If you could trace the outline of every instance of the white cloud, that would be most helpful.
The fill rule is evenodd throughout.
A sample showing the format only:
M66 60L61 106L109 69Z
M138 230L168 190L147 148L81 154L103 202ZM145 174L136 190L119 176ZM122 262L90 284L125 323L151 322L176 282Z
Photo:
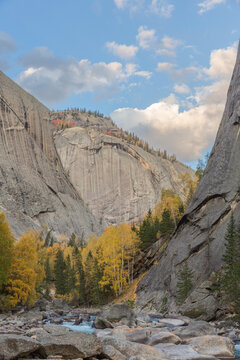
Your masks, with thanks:
M162 38L161 43L158 47L157 49L157 53L161 55L174 56L175 56L175 51L177 47L181 44L181 41L177 40L167 36L166 36Z
M152 0L150 7L150 11L156 14L166 18L170 18L174 9L174 5L168 3L164 0Z
M137 76L143 77L147 79L150 79L152 75L152 72L146 71L136 71L135 74Z
M123 59L129 59L135 56L138 50L138 47L132 45L118 44L117 43L113 41L114 42L108 42L106 43L106 47L115 55Z
M186 104L192 99L188 109L181 110L179 102L173 93L167 98L155 103L144 109L132 108L124 108L115 110L111 115L112 119L120 126L135 133L157 148L166 149L170 154L175 153L180 160L187 161L191 161L200 158L203 151L209 149L214 140L223 112L228 87L236 57L236 46L212 51L210 58L210 67L199 69L206 78L208 84L195 89L194 97L186 97ZM160 71L165 70L172 71L172 64L166 63L159 63Z
M216 6L218 5L226 2L226 0L204 0L204 1L198 4L198 5L200 8L199 13L202 14L211 10Z
M121 9L125 7L127 5L128 1L129 0L114 0L115 3L118 8Z
M83 59L79 61L72 57L65 60L55 56L47 47L38 47L28 53L20 59L20 63L26 70L19 74L18 83L41 100L50 105L60 101L66 100L70 95L85 92L95 92L109 95L114 92L118 91L120 85L127 82L131 76L144 76L149 79L151 73L143 71L139 71L138 65L129 63L124 66L118 62L114 62L108 63L102 62L91 64L89 60Z
M174 65L170 63L166 62L159 62L157 65L157 71L161 72L164 71L170 72L172 69Z
M183 84L175 84L174 86L174 90L176 93L183 94L188 94L190 93L190 89L189 88L186 84L182 83Z
M144 49L148 49L152 48L155 44L157 40L157 38L155 34L155 30L153 29L148 29L147 26L140 26L138 29L138 33L136 37L140 47Z

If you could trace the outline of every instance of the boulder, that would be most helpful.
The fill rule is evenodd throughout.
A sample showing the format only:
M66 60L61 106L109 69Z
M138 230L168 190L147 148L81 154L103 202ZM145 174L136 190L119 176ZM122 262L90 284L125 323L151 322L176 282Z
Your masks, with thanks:
M107 337L103 339L102 338L103 346L110 345L116 349L121 353L128 359L132 357L137 359L137 358L141 357L145 360L165 360L166 358L165 353L163 353L160 349L156 349L152 347L147 345L139 344L120 339L117 339L113 337Z
M135 313L134 312L128 305L124 304L115 304L110 307L110 308L106 310L102 313L101 318L107 319L108 321L113 322L119 322L123 319L127 319L128 323L132 323L135 321L136 317Z
M112 331L112 335L117 338L125 339L131 342L142 343L140 344L145 344L147 343L149 338L148 333L145 329L124 329L118 328L120 329L115 329Z
M63 326L60 326L51 324L47 324L43 326L43 329L48 333L55 336L69 334L67 333L72 332L72 330L67 327Z
M16 335L9 334L5 335L1 335L0 338L0 359L7 360L13 359L21 357L24 357L31 354L40 349L40 343L28 337L20 335Z
M183 339L194 337L197 337L203 335L216 335L217 331L216 329L205 321L194 321L185 327L181 327L177 328L173 331L175 335L176 335Z
M96 338L98 337L85 333L80 332L78 333L70 332L63 335L50 335L52 334L44 335L37 335L37 339L41 345L41 355L47 357L53 356L60 355L64 358L73 359L81 357L86 358L95 356L99 355L102 351L102 347L101 342Z
M94 326L97 330L98 329L113 328L113 326L108 320L98 317L96 317L93 323L93 328Z
M234 344L230 339L226 337L216 336L199 336L201 337L196 337L189 340L187 343L191 346L198 352L201 354L206 354L214 356L218 358L235 358L235 351Z
M186 325L186 322L182 320L178 319L166 318L162 319L159 319L159 323L161 323L165 325L163 326L169 325L174 327L178 326L182 326Z
M194 350L191 346L187 345L181 345L163 344L159 344L153 347L160 350L165 354L166 358L170 360L216 360L216 358L212 356L200 354Z
M126 356L125 356L119 351L117 349L110 345L104 345L103 348L102 355L108 358L108 359L115 360L128 360Z
M179 344L181 343L181 339L179 337L172 333L168 332L158 332L151 336L148 342L148 345L152 346L156 345L160 343L166 343Z

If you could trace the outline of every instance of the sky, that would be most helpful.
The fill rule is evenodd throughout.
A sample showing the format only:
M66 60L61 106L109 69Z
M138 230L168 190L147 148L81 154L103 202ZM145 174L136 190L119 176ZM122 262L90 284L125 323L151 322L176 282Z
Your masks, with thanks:
M166 150L170 154L176 154L178 159L190 165L194 165L198 159L212 147L225 105L227 91L235 62L240 32L240 0L46 0L0 0L0 68L3 72L36 97L51 109L61 109L76 107L99 111L107 116L111 116L114 122L125 130L133 132L157 149Z

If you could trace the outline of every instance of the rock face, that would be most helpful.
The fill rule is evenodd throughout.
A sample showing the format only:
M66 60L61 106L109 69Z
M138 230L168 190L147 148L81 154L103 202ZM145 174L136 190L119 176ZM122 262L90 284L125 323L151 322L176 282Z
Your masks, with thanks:
M188 172L194 177L194 172L189 168L177 161L171 161L158 157L147 152L140 148L129 143L124 139L109 135L104 131L103 126L99 129L89 121L88 126L83 128L83 123L77 124L77 127L72 128L59 132L55 135L55 142L57 150L64 168L68 174L72 183L87 204L94 215L105 227L111 224L115 224L123 222L130 222L140 218L151 208L154 208L156 204L161 198L162 189L172 189L182 197L184 197L184 188L185 184L179 179L179 174Z
M29 94L12 81L0 71L0 210L5 212L15 235L19 236L24 231L29 228L37 229L44 223L57 234L61 233L70 234L74 232L80 236L84 230L85 235L91 232L98 232L100 227L98 223L85 206L79 195L71 184L63 170L61 162L56 151L52 136L50 116L49 110Z
M226 106L216 139L206 170L195 194L164 254L158 265L154 266L143 279L140 283L138 289L138 305L143 306L149 305L158 308L164 297L168 297L167 307L170 311L176 309L176 295L177 275L183 264L187 261L189 266L194 272L194 280L195 288L201 292L200 286L214 271L219 269L222 264L222 255L224 251L224 237L227 225L232 211L237 222L240 222L240 166L239 161L240 147L240 48L239 46L237 59L228 94ZM195 295L195 304L198 308L198 301ZM199 298L203 303L203 295ZM210 295L205 292L205 298Z

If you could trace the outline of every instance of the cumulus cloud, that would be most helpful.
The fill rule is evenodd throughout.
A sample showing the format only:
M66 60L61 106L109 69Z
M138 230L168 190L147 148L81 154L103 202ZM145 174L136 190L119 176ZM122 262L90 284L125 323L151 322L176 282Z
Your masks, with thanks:
M18 76L18 83L41 100L50 105L60 101L66 100L70 95L85 92L99 92L109 94L108 88L115 89L122 83L127 82L131 76L143 76L137 65L129 63L124 66L118 62L114 62L108 63L102 62L91 64L89 60L83 59L79 61L72 57L65 59L57 57L47 47L38 47L24 55L20 60L21 65L27 69Z
M171 56L175 56L175 50L181 43L181 41L177 40L167 36L166 36L162 38L161 43L162 44L158 45L157 52L158 54L163 55Z
M113 41L114 42L108 42L106 43L106 47L115 55L123 59L129 59L135 56L138 50L138 48L137 46L121 44L117 44L117 43Z
M16 47L15 41L13 39L10 35L3 32L0 32L0 69L5 70L7 70L9 67L9 54L15 51Z
M190 66L185 68L177 68L175 64L167 62L159 62L157 65L157 71L160 72L167 72L170 74L174 81L182 82L191 80L191 81L195 79L195 78L199 79L203 78L203 70L194 66Z
M170 18L174 9L174 5L172 4L167 3L165 0L152 0L150 7L150 10L154 13L166 18Z
M136 37L140 47L144 49L148 49L152 48L155 44L157 40L156 34L154 29L148 29L147 26L140 26L138 29L138 33Z
M132 108L124 108L115 110L111 115L112 119L120 126L134 132L141 137L157 148L166 149L170 154L174 152L181 161L190 161L195 160L201 157L201 153L209 148L213 142L222 116L228 87L236 57L236 47L233 46L228 48L212 51L210 58L210 64L209 68L202 68L201 71L207 82L206 85L196 88L192 97L186 97L186 104L190 101L189 108L181 109L182 104L173 93L167 98L155 103L144 109ZM169 68L169 63L162 63L161 68ZM184 87L180 88L181 84L176 90L184 89ZM225 62L226 66L222 66Z
M190 89L189 88L186 84L182 83L183 84L175 84L174 86L174 90L176 93L183 94L188 94L190 93Z
M198 5L200 8L199 13L202 14L211 10L216 6L218 5L226 2L226 0L204 0L204 1L198 4Z

